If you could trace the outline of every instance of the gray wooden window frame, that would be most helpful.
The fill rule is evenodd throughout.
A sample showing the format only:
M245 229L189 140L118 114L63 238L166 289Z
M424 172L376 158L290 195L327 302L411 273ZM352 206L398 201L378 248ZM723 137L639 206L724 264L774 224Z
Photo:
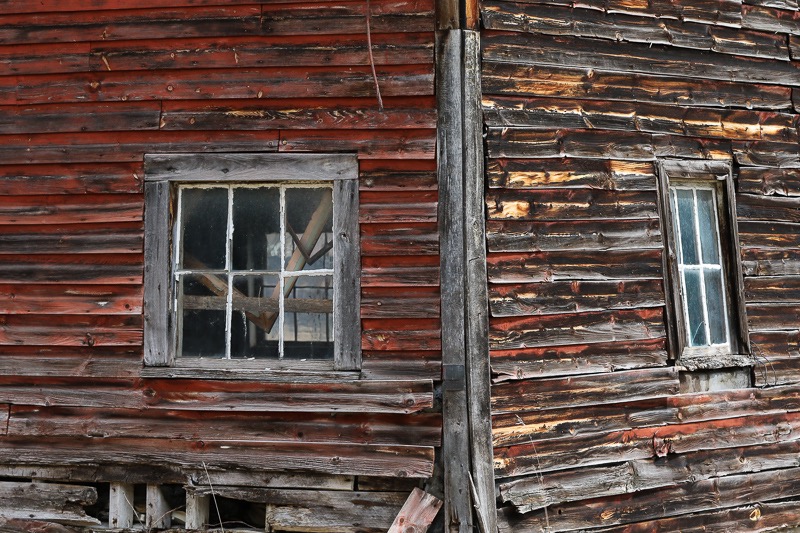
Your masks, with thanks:
M743 275L737 225L735 185L730 163L723 161L660 160L658 164L661 219L665 244L665 293L667 300L667 317L669 334L670 356L685 370L696 370L751 366L753 362L750 349L744 294ZM707 350L687 347L686 328L678 262L678 253L670 191L670 184L693 183L711 185L717 189L718 208L717 212L718 230L724 274L726 305L729 314L728 321L730 348L726 353L720 353L719 348L711 347Z
M146 367L162 367L243 369L311 369L357 371L361 365L360 290L360 251L358 217L358 163L355 154L309 154L219 153L215 154L149 154L145 156L144 213L145 236L144 241L144 363ZM174 291L171 272L173 255L172 243L174 190L180 184L220 183L225 184L283 183L316 182L333 185L334 274L333 279L334 303L333 318L334 340L334 357L332 361L283 361L265 360L249 361L176 358Z

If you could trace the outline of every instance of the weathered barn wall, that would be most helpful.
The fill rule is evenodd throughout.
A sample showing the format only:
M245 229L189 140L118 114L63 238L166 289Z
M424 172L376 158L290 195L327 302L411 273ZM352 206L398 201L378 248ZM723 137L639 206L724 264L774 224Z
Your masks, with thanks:
M433 408L433 380L440 377L439 276L433 58L434 5L431 0L322 1L299 3L216 0L7 0L0 7L0 383L0 475L141 483L195 483L402 491L386 497L366 497L344 511L336 507L353 493L323 494L299 491L293 499L267 492L254 501L275 501L275 509L325 501L364 530L385 530L417 479L431 476L435 446L440 444L441 419ZM228 380L142 378L143 158L147 152L352 152L359 157L362 267L362 372L353 376L298 373ZM379 110L367 43L367 6L376 74L385 109ZM393 485L380 479L399 477L413 481Z
M486 0L482 4L482 76L484 117L487 128L487 223L494 459L501 504L501 531L564 531L600 528L604 531L759 531L800 522L800 356L798 352L800 152L793 93L800 82L797 54L798 5L790 1L722 1L587 2ZM665 304L663 243L657 196L658 159L719 160L731 162L737 191L737 216L749 333L754 359L754 388L681 394L680 371L668 359L668 322Z

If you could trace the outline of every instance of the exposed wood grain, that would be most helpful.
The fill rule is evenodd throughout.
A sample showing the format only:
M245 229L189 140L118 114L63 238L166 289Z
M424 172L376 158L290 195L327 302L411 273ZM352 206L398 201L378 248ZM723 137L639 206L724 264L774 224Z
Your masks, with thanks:
M155 130L159 128L159 118L161 114L161 105L156 102L137 102L133 103L122 102L118 103L97 105L69 104L18 106L0 106L0 134L39 133L97 131Z
M0 165L0 195L38 195L117 193L142 193L143 172L140 163L100 164L18 165Z
M218 130L301 129L407 129L435 127L435 115L431 98L400 99L387 97L383 99L384 109L375 108L373 99L338 99L276 100L272 103L234 100L221 105L217 102L163 102L160 127L165 130ZM784 135L781 140L790 138ZM0 132L3 125L0 120Z
M638 341L619 341L588 344L505 350L492 350L491 361L494 382L507 380L609 372L619 370L664 366L668 363L664 338Z
M381 192L364 191L359 194L359 220L362 224L373 223L384 223L409 224L425 222L432 223L437 220L438 195L437 191L398 191L388 194Z
M569 251L517 253L494 253L489 255L487 259L489 281L495 283L511 283L574 280L600 280L657 279L662 277L661 250L645 250L640 251L616 250L597 252L575 252Z
M777 9L772 7L749 5L742 5L742 27L783 34L787 34L800 35L800 15L796 9L792 10Z
M422 130L405 130L401 133L389 130L350 130L346 132L333 130L313 130L297 131L285 130L281 132L281 150L301 152L357 152L360 159L435 159L435 137L434 130Z
M395 223L390 224L361 224L361 242L363 256L379 256L396 255L399 250L408 255L437 255L439 251L439 238L437 226L432 223Z
M70 13L57 10L53 13L14 15L4 17L3 25L0 31L0 43L53 43L133 39L146 39L159 38L166 34L172 37L193 37L218 34L243 35L258 33L260 10L258 5L228 7L221 6L127 10L116 10Z
M4 522L8 520L40 520L79 526L92 526L100 524L100 521L86 514L83 507L95 503L97 499L97 493L94 487L61 484L35 483L4 481L0 483L0 499L3 503L0 509L0 517ZM7 524L3 527L13 531L16 528L10 527Z
M512 502L519 512L524 513L554 504L631 493L736 474L783 468L800 467L797 456L800 445L796 440L760 447L748 447L692 452L682 455L670 455L655 462L649 459L634 460L615 466L547 473L541 477L525 478L504 483L499 487L503 500ZM708 465L707 469L697 472L696 464Z
M438 289L430 287L406 287L402 288L362 287L361 294L361 318L435 318L439 317L440 301Z
M43 196L13 196L0 198L0 225L41 224L60 224L138 222L142 220L142 196L128 194L120 195L104 194L102 195L65 195Z
M571 100L561 99L501 96L485 96L483 102L485 119L489 127L579 128L636 131L713 138L747 140L768 140L782 142L789 142L797 138L797 115L767 111L756 111L670 106L654 104L614 102L595 100Z
M567 188L582 188L616 190L656 190L655 171L652 163L588 159L492 159L487 162L486 171L489 188L528 189Z
M745 194L759 194L771 196L784 196L791 197L800 196L800 169L757 167L741 167L738 173L738 180L739 192Z
M800 320L800 309L796 302L782 304L747 304L747 317L750 330L754 332L763 331L786 330L796 330Z
M103 316L91 315L4 315L0 317L0 346L18 345L59 346L88 346L92 347L140 345L142 341L142 324L141 317L137 315L107 315Z
M82 407L60 408L13 406L7 435L34 437L38 435L61 436L81 435L88 437L198 439L231 439L307 443L312 442L435 446L441 443L441 419L435 414L418 414L411 417L403 415L333 414L277 412L273 413L253 412L221 412L207 411L202 413L174 410L166 411L122 409L94 409Z
M203 472L202 463L213 473L223 470L251 469L255 471L291 473L298 472L426 478L431 475L433 464L433 448L421 446L378 446L350 444L346 445L333 444L265 443L223 440L130 439L105 438L73 438L3 437L0 441L0 462L20 465L110 465L135 467L146 463L155 468L189 469Z
M741 219L752 220L761 220L779 222L791 222L795 223L800 222L800 199L791 197L785 197L743 194L739 194L736 199L737 213L737 217Z
M633 429L538 441L529 440L521 444L495 449L495 461L496 475L502 477L568 469L574 467L617 463L623 461L661 457L671 454L683 454L694 451L753 446L782 442L796 441L797 413L732 418L692 424L678 424L661 427Z
M735 159L741 166L760 166L775 167L800 168L800 147L794 144L786 143L779 143L763 141L752 141L750 142L734 142L732 147Z
M602 218L657 219L656 195L654 191L615 191L572 189L564 190L492 190L485 196L489 220L535 220L539 221L552 220L566 220Z
M490 252L523 252L527 251L590 250L656 249L662 247L660 224L657 219L619 219L605 220L592 219L588 220L558 221L529 221L507 220L501 221L489 220L486 224L486 241Z
M97 348L91 347L44 347L38 346L12 347L7 346L3 349L4 357L0 359L0 374L5 375L47 377L111 378L129 379L138 377L141 371L141 356L139 347L111 346ZM20 352L20 348L32 353Z
M151 100L190 100L325 97L373 97L375 90L370 68L365 66L337 67L273 67L246 69L202 69L141 72L134 77L125 72L101 72L55 75L24 76L18 79L16 101L30 103L108 102ZM433 73L429 65L376 66L376 72L380 79L382 94L388 96L424 96L433 94Z
M792 91L787 87L715 80L673 78L669 77L626 72L621 73L562 65L522 65L484 60L482 75L484 93L525 96L545 96L569 98L590 98L615 101L632 101L706 107L729 107L763 109L791 109Z
M81 72L89 70L90 56L90 43L63 43L59 45L57 55L53 55L53 46L49 44L6 45L0 52L0 75L4 76L26 74L39 74L43 72L54 73Z
M679 425L689 423L700 423L699 427L715 420L756 416L777 415L796 410L800 402L791 386L779 386L766 389L744 389L675 395L616 404L603 404L563 409L549 409L543 404L542 409L525 413L511 413L493 416L493 440L497 448L552 439L586 437L588 442L597 434L659 426Z
M728 476L717 479L705 480L678 486L618 497L610 501L579 502L557 506L549 512L548 527L553 531L566 531L570 529L591 526L611 525L672 516L689 512L750 504L754 490L762 500L791 497L800 492L799 468L768 472ZM539 531L545 524L543 513L533 513L520 520L507 514L500 521L500 532L512 531L518 532ZM663 502L675 502L666 507Z
M33 284L29 285L15 284L0 285L0 314L24 314L45 315L50 314L137 315L141 313L142 301L142 289L134 286L85 285L49 284Z
M486 32L482 38L483 53L486 60L520 65L541 65L589 68L613 72L628 72L676 77L719 80L727 82L769 83L789 86L796 85L800 79L798 67L792 64L765 59L734 56L701 50L688 50L665 46L630 43L621 44L602 40L538 35L536 48L528 46L525 35L505 32Z
M743 220L738 223L738 229L740 244L743 248L758 249L768 249L772 250L781 249L793 249L800 246L800 224L783 222L753 221Z
M677 372L674 368L657 368L655 369L634 370L574 377L504 382L496 384L492 387L492 414L499 414L537 410L546 404L548 408L558 408L633 400L656 396L663 396L676 393L678 385Z
M568 345L621 340L644 340L664 337L665 331L662 308L648 308L644 309L573 314L494 318L490 323L489 338L491 349L508 349Z
M510 2L501 0L493 0L482 4L483 21L485 29L555 35L566 35L672 46L697 50L710 50L722 53L787 60L789 56L786 41L777 36L744 30L690 22L680 22L664 18L655 25L649 17L607 13L593 9L583 9ZM749 6L745 6L743 26L762 30L766 28L747 24ZM684 15L681 20L692 20ZM775 31L774 26L766 31Z
M392 191L413 190L424 191L437 189L436 172L432 165L433 161L413 161L391 160L387 161L373 160L362 160L360 164L359 173L360 186L362 191Z
M123 223L90 224L22 225L6 225L0 239L0 253L35 254L70 253L74 254L105 253L123 254L127 253L140 254L142 250L142 231L140 222Z
M407 532L411 527L413 531L426 531L435 518L443 503L439 498L425 492L418 488L414 488L410 494L392 523L386 533L400 533Z
M438 257L426 256L397 256L393 257L362 257L362 287L372 287L435 286L439 286L439 276Z
M742 263L743 271L745 276L769 276L796 275L800 274L800 253L796 249L776 250L764 250L756 248L742 248Z
M286 35L278 37L245 37L162 39L148 41L91 43L90 70L117 71L165 69L214 68L243 68L338 65L364 65L369 63L369 52L363 35L315 35L306 36ZM414 33L377 33L372 35L372 52L376 65L404 64L431 64L433 59L433 44L430 32ZM84 54L81 70L85 70L87 58ZM81 44L80 52L89 45Z
M749 277L744 279L745 293L748 304L759 303L790 303L800 301L800 276L792 276L766 277Z
M617 309L627 309L649 307L661 307L665 305L663 285L657 280L611 282L601 281L569 281L529 284L490 285L489 298L492 317L531 315L564 314Z

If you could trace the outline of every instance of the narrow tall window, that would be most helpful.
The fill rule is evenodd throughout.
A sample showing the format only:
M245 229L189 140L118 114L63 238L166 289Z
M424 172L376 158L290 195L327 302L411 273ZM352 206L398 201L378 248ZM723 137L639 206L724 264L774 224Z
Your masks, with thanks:
M666 160L660 162L659 181L667 267L665 276L670 332L671 355L682 367L690 370L735 368L750 366L746 312L744 307L743 282L739 255L734 186L729 164L723 162Z
M723 353L731 353L729 313L725 283L726 273L722 258L718 213L720 204L717 190L713 183L670 185L669 190L678 256L677 263L682 299L682 313L685 326L685 353L696 348L710 348Z

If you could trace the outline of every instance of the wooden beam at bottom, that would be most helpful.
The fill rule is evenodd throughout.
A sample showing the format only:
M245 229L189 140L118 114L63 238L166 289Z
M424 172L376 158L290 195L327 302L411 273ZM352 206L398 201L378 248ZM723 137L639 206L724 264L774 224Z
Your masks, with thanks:
M204 529L208 522L210 497L206 495L198 495L187 491L186 496L186 505L185 528L188 530L195 530Z
M169 528L171 524L171 512L170 507L165 498L160 485L148 484L146 492L146 527L149 529L162 529Z
M425 533L435 518L443 504L442 500L417 488L414 488L389 529L387 533Z
M132 527L134 523L134 487L132 484L120 483L110 483L109 508L109 527L113 529L128 529Z

